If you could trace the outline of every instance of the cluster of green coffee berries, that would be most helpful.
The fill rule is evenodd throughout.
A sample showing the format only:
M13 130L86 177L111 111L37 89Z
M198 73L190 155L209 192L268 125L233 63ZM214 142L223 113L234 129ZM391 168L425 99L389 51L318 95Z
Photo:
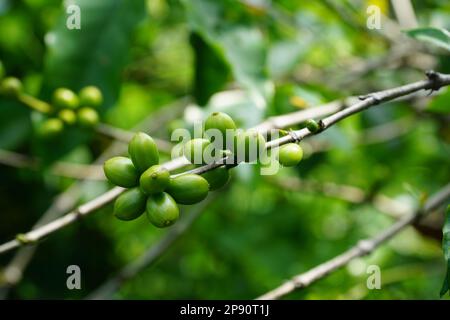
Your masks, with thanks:
M136 219L145 212L148 219L153 225L160 228L172 225L179 217L179 211L178 204L191 205L199 202L206 198L208 192L219 189L225 185L230 179L229 171L226 165L215 168L200 175L189 173L184 173L172 176L164 166L159 164L159 152L155 142L149 135L139 132L133 137L128 146L129 157L119 156L111 158L104 163L104 172L109 181L115 185L128 189L117 198L114 205L114 214L118 219L126 221ZM198 156L204 162L204 152L209 146L212 152L222 157L232 157L238 162L249 162L257 160L259 152L254 156L249 148L253 145L262 150L265 148L265 139L261 134L253 130L239 131L231 117L224 113L216 112L208 117L203 125L203 138L191 139L183 145L182 154L192 163L197 165ZM278 161L285 166L293 166L299 163L303 154L301 147L297 144L289 143L278 148ZM212 137L208 134L210 129L214 129L223 134ZM239 157L235 152L240 149L241 154ZM232 140L233 144L229 144L228 138ZM218 144L217 137L221 138Z
M70 126L77 125L81 127L90 128L94 127L99 121L99 116L96 110L103 102L103 96L100 90L94 86L87 86L82 88L78 94L67 88L59 88L54 91L52 97L52 105L53 107L49 118L42 122L38 130L41 137L48 138L55 136L61 133L65 126Z
M224 168L219 168L202 176L194 174L182 174L173 178L165 167L159 164L159 154L155 141L148 135L139 131L128 144L129 157L118 156L107 160L104 164L104 172L110 182L120 187L129 188L116 199L114 206L114 215L120 220L132 220L137 218L145 212L149 221L158 228L166 227L173 224L179 218L179 209L177 203L188 205L202 201L207 195L210 190L214 190L226 184L229 178L228 170Z
M48 117L38 126L38 135L44 138L54 137L63 131L65 126L79 125L81 127L91 128L97 124L99 120L99 116L96 110L103 102L103 96L101 91L95 86L88 86L81 89L78 95L70 89L62 88L56 89L53 93L51 105L45 102L37 99L24 93L22 83L19 78L11 77L3 78L4 74L4 70L3 65L0 60L0 94L8 97L17 99L32 108L46 115Z

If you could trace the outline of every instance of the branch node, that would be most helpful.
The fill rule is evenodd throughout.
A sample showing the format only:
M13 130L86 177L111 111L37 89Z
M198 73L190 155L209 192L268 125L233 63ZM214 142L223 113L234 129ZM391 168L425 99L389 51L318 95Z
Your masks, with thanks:
M428 89L430 89L429 93L427 94L428 96L432 94L432 92L437 91L439 90L442 85L442 81L441 77L439 73L433 70L429 70L425 72L425 74L430 82L431 82L429 86L428 85Z
M294 141L295 142L297 143L301 141L302 139L295 131L291 130L290 129L288 133Z
M373 251L375 247L373 243L374 242L372 242L368 240L360 240L357 245L358 248L362 251L363 255L365 255Z
M28 245L36 243L36 241L29 239L26 234L20 233L15 236L15 237L18 242L23 245Z

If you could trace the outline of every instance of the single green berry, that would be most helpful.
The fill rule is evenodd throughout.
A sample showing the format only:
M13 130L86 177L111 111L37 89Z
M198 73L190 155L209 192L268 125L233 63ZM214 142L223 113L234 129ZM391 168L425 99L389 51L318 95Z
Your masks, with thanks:
M78 108L79 104L79 99L77 95L72 91L66 88L59 88L54 91L52 100L55 107L59 109L74 109Z
M303 155L303 151L301 147L297 144L293 143L289 143L279 147L278 154L278 160L281 165L288 167L294 166L298 164L302 159Z
M103 103L103 97L102 93L98 87L94 86L87 86L82 89L79 93L80 106L97 108L98 107Z
M199 138L195 138L185 143L183 149L183 155L193 164L201 164L206 163L208 159L213 160L211 155L208 156L205 152L207 147L210 145L210 141L206 139Z
M236 125L232 118L228 114L221 112L214 112L205 120L204 127L205 135L210 138L215 145L219 145L220 149L228 149L230 143L227 143L227 130L229 133L229 137L234 136L234 132L236 129ZM216 134L220 134L221 138L220 140L216 139L219 138ZM217 130L211 130L215 128Z
M63 131L64 127L63 121L57 118L51 118L46 120L39 126L38 132L39 136L45 139L49 139L54 137L58 135Z
M58 117L65 123L69 125L70 125L74 124L77 120L77 118L76 114L73 110L69 109L63 109L58 112Z
M185 174L170 180L170 184L168 188L167 187L167 192L174 198L177 203L184 204L193 204L201 201L206 198L209 190L209 185L206 179L199 175L193 174Z
M139 132L134 135L128 146L128 152L135 166L140 173L144 172L146 170L152 166L159 163L159 154L157 146L152 137L142 132Z
M312 133L315 133L319 131L320 130L320 126L319 125L315 120L311 119L308 119L305 124L307 129Z
M228 169L224 166L220 167L202 174L203 178L205 178L209 184L210 189L211 191L219 189L226 185L230 178L230 174Z
M79 124L84 127L91 128L98 124L99 120L99 116L97 112L97 111L92 108L88 107L84 107L80 109L79 110L77 116Z
M0 61L0 80L4 77L6 72L5 73L5 69L3 65L2 61Z
M150 195L151 194L159 193L165 190L169 186L170 180L170 174L167 169L160 165L154 165L149 168L141 174L140 181L140 186L143 192Z
M134 187L138 185L139 179L139 175L130 158L119 156L111 158L104 163L104 171L105 175L111 183L121 187L128 188Z
M23 89L22 83L18 78L12 77L7 77L2 80L0 87L0 93L9 97L16 97L20 95L22 93Z
M265 149L265 144L266 142L262 134L255 130L248 130L239 133L235 136L234 149L234 155L237 162L252 162L258 159L262 156Z
M114 205L114 214L118 219L126 221L133 220L137 218L145 212L146 206L147 196L139 189L141 188L136 187L126 191L117 198Z
M146 204L146 214L149 221L155 226L161 228L167 227L171 225L177 221L179 217L179 209L176 203L172 197L168 194L164 192L154 194L148 197Z

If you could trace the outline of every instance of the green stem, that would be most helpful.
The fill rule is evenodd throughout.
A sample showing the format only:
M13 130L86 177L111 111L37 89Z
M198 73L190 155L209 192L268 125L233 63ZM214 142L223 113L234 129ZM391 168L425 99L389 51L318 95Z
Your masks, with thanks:
M30 108L34 110L38 111L42 113L48 113L52 110L52 106L49 104L30 95L26 94L21 94L18 96L18 100Z

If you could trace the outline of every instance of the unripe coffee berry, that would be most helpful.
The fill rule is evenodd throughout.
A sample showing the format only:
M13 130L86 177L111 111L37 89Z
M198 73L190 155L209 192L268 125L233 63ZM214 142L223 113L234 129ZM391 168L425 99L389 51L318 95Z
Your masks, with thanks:
M134 187L138 185L139 179L139 175L131 160L126 157L119 156L111 158L104 163L104 171L105 175L111 183L121 187L128 188Z
M294 166L298 164L302 159L303 155L303 151L301 147L297 144L293 143L289 143L279 147L278 152L278 160L281 165L288 167Z
M140 186L142 191L148 195L162 192L169 186L170 178L170 174L167 169L160 165L154 165L142 173L140 180Z
M87 86L80 90L79 94L80 106L96 108L100 106L103 102L103 97L102 93L97 86Z
M56 108L63 109L74 109L78 108L79 104L79 100L76 94L72 91L66 88L59 88L54 91L52 100L53 104Z
M22 92L23 88L22 83L18 78L12 77L5 77L1 82L0 89L0 93L6 96L11 97L15 97L19 96Z
M144 172L146 170L152 166L159 163L159 154L157 146L152 137L142 132L139 132L134 135L128 146L128 152L135 166L140 173Z
M207 162L208 157L205 151L210 144L210 140L199 138L195 138L185 143L183 147L183 154L186 158L189 161L193 164L202 164ZM208 156L211 157L212 160L212 155Z
M176 203L172 197L168 194L164 192L154 194L148 197L146 204L146 214L149 221L155 226L159 228L167 227L173 224L178 220L179 216L179 209Z
M229 170L224 166L220 167L202 174L202 177L206 179L209 185L210 190L213 191L221 188L225 185L226 185L230 178Z
M86 107L80 108L77 114L78 122L81 126L88 128L91 128L98 124L99 120L99 116L97 112L97 111L92 108Z
M39 126L38 132L39 136L45 139L49 139L54 137L58 135L62 132L64 128L64 124L63 123L60 119L56 118L51 118L46 120Z
M139 187L137 187L128 190L121 194L116 200L114 204L114 214L118 219L126 221L133 220L137 218L143 214L146 210L146 206L147 196L141 191Z
M315 133L319 131L320 130L320 126L319 125L315 120L311 119L308 119L305 124L307 129L312 133Z
M194 204L201 201L206 198L209 190L209 185L206 179L198 175L194 174L185 174L172 179L171 179L167 191L173 198L177 203L189 205L190 204Z
M77 119L76 113L73 110L69 109L64 109L58 112L58 114L59 119L60 119L65 123L69 125L71 125L75 123Z
M234 145L234 155L237 162L252 162L258 159L263 153L265 149L265 144L266 142L264 138L260 133L255 130L248 130L239 133L236 135Z
M221 143L221 149L227 149L227 130L232 131L236 130L236 125L232 118L228 114L221 112L214 112L205 120L204 127L205 135L213 140L214 136L214 131L211 129L215 129L219 131L222 137L221 141L211 141L216 144ZM208 134L208 130L211 130L211 134Z

